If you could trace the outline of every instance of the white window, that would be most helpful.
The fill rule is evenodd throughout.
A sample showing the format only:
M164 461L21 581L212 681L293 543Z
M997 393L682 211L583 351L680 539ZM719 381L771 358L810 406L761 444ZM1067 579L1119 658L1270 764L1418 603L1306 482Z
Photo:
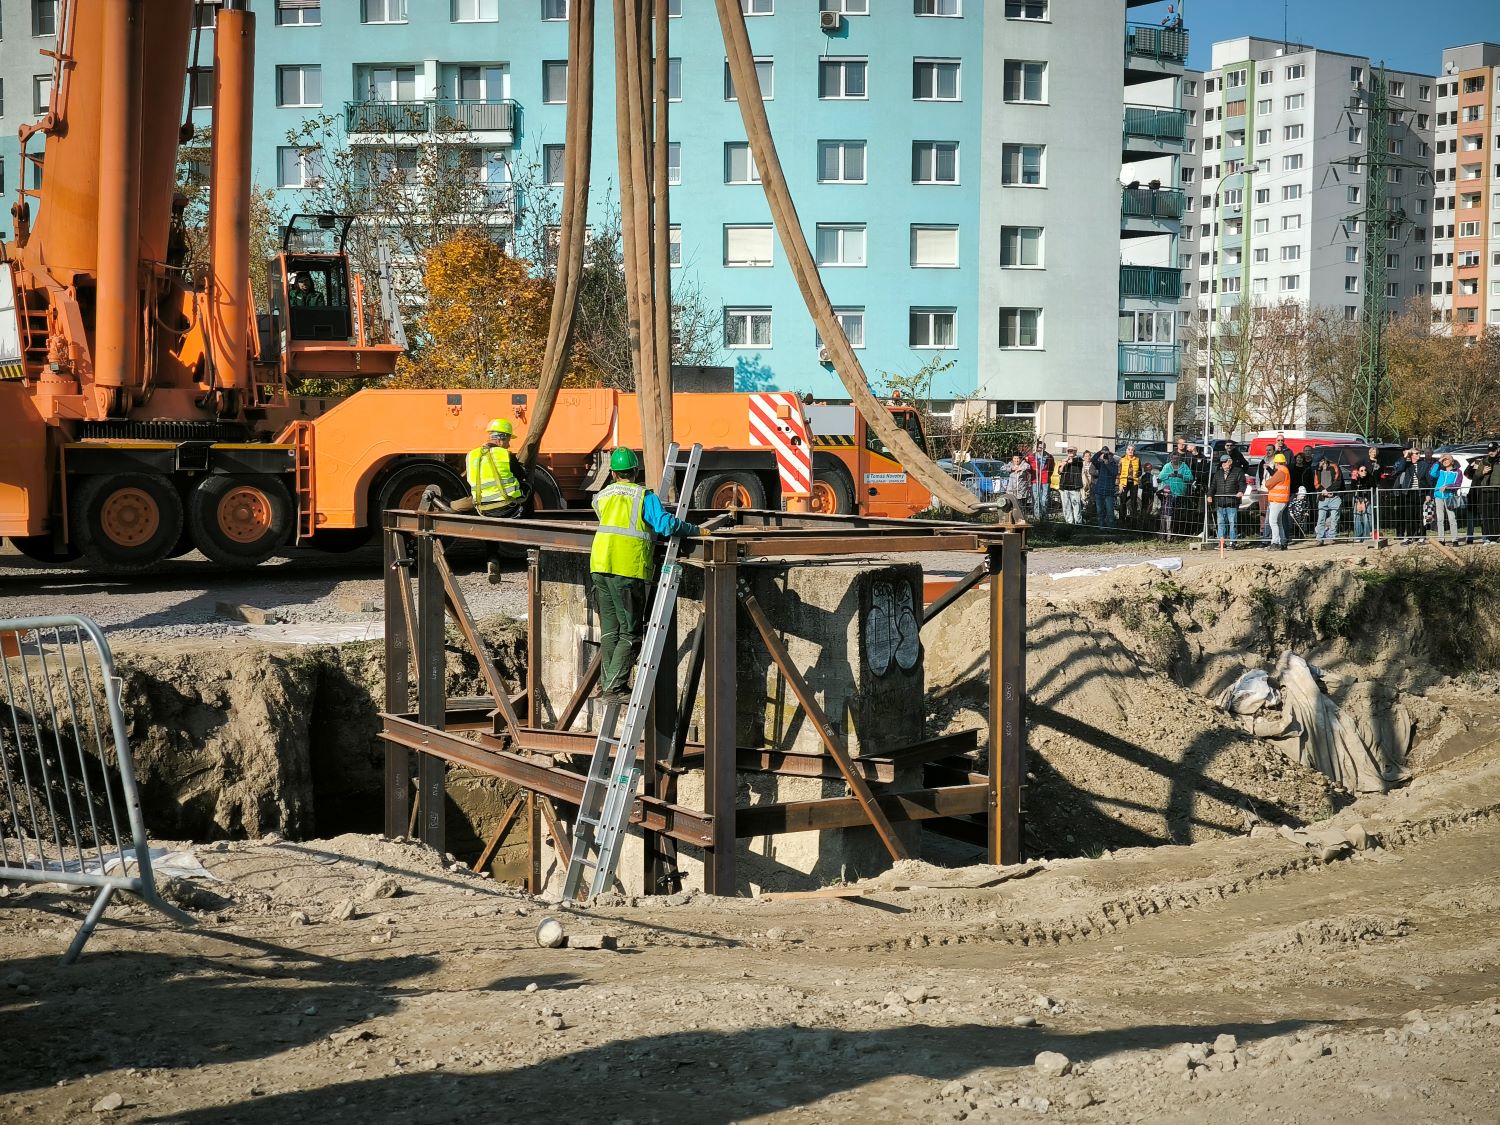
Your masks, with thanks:
M1280 257L1282 261L1295 261L1301 259L1301 246L1296 244L1290 245L1282 246L1280 250Z
M1268 284L1268 279L1263 277L1252 279L1251 290L1252 294L1263 294L1267 292Z
M1043 20L1048 19L1048 0L1005 0L1005 18L1010 19Z
M1418 99L1424 101L1431 100L1431 86L1423 84L1418 86Z
M1282 169L1285 171L1293 171L1302 169L1303 165L1303 154L1299 153L1285 155L1282 160Z
M456 22L498 22L499 15L498 10L499 0L451 0L451 21Z
M1257 100L1256 107L1256 111L1257 115L1264 115L1272 112L1272 99L1265 99Z
M52 83L52 73L33 76L33 111L36 116L41 116L47 113L50 107Z
M1031 226L1003 226L1001 234L1001 266L1012 268L1040 268L1043 264L1043 228Z
M817 264L821 267L861 267L865 265L866 229L865 224L819 224L816 228L815 248Z
M1254 202L1258 204L1270 203L1270 188L1261 188L1254 191Z
M321 177L317 153L293 147L284 147L277 148L278 170L278 186L286 188L294 188L315 186Z
M825 58L819 60L819 98L827 100L852 99L864 99L868 98L866 81L867 73L867 61L863 58Z
M1301 279L1300 275L1283 275L1280 280L1280 287L1282 291L1292 291L1299 290L1301 286Z
M1359 277L1356 275L1345 275L1344 280L1344 292L1354 293L1359 291Z
M864 141L818 141L818 180L823 183L864 183L866 178L866 146Z
M1303 139L1304 133L1304 127L1302 124L1286 125L1283 130L1283 139L1287 141Z
M363 0L362 22L369 24L384 23L405 23L407 19L407 0Z
M1258 234L1269 233L1269 220L1266 218L1258 218L1253 221L1253 233Z
M320 0L277 0L276 11L276 23L280 26L318 26L321 22Z
M670 224L669 229L669 266L676 269L682 265L682 233L680 224Z
M724 147L724 182L728 184L754 184L760 182L760 175L748 142L725 142Z
M543 161L545 182L550 185L560 185L564 184L565 166L565 146L560 144L543 145Z
M960 99L960 65L958 60L944 59L916 59L913 64L913 99L918 100L934 100L955 101Z
M1355 185L1349 185L1346 190L1346 199L1348 203L1359 204L1362 200L1362 187Z
M1305 94L1299 93L1286 96L1284 100L1284 108L1287 110L1296 110L1304 108L1305 102Z
M1268 251L1266 247L1253 248L1252 255L1252 261L1255 263L1264 263L1269 261Z
M1400 258L1398 254L1386 254L1386 269L1400 269Z
M1363 128L1356 126L1350 126L1347 132L1347 137L1350 144L1363 144Z
M682 172L681 165L681 144L677 142L669 142L667 148L667 176L669 186L680 185Z
M1194 80L1188 80L1184 82L1184 96L1191 98L1197 96L1197 82Z
M733 308L725 307L723 315L725 348L763 348L772 346L772 317L770 308Z
M1388 169L1388 183L1400 183L1402 180L1402 169L1398 168Z
M375 101L400 104L408 104L416 101L416 71L414 67L382 67L373 69L369 72L368 95L370 100Z
M567 60L549 60L542 63L542 101L546 104L565 104L567 96L568 64Z
M748 16L774 15L774 0L741 0L741 7L744 14Z
M729 267L768 267L773 264L774 246L774 230L770 224L752 225L724 225L724 266Z
M958 227L949 225L941 226L912 224L910 230L910 263L913 268L955 268L959 265Z
M949 308L911 308L909 314L909 346L915 348L950 349L956 347L956 310Z
M1222 279L1221 284L1223 293L1237 293L1241 291L1241 278L1238 276L1230 276Z
M1480 223L1476 221L1458 223L1458 237L1463 238L1469 238L1478 237L1480 232Z
M914 0L914 15L921 16L956 17L961 16L961 0Z
M1263 69L1258 72L1257 81L1258 85L1267 85L1272 83L1274 79L1274 71L1270 69Z
M835 308L833 312L851 348L859 349L865 347L864 323L866 311L862 308ZM815 345L822 348L824 342L819 332L815 331Z
M1006 60L1004 64L1004 101L1015 102L1041 103L1046 101L1046 88L1045 83L1047 64L1041 61Z
M757 81L764 101L772 100L774 96L774 61L770 56L754 58ZM724 67L724 100L733 101L737 99L729 64L726 59Z
M1003 144L1002 149L1002 184L1009 186L1044 186L1045 145Z
M542 20L547 21L561 21L568 19L568 0L542 0Z
M1387 282L1386 287L1386 296L1389 298L1396 298L1400 296L1400 288L1398 282Z
M1042 310L1023 308L1000 308L999 313L999 346L1003 348L1041 348L1041 328Z
M1364 68L1359 66L1353 66L1350 70L1350 80L1351 84L1358 84L1363 82L1364 78Z
M1285 69L1285 76L1287 80L1295 80L1305 78L1305 66L1301 64L1287 66Z
M944 141L915 141L913 145L913 155L912 182L916 184L958 184L958 142Z
M286 107L312 107L321 105L321 67L317 65L278 66L278 85L279 105Z
M682 61L680 57L669 57L667 69L667 95L669 101L678 102L682 101Z
M1255 141L1257 145L1265 145L1271 143L1271 130L1267 128L1256 130Z
M1224 207L1240 207L1243 203L1243 189L1239 188L1226 188L1222 191L1221 200Z
M1389 88L1390 97L1400 98L1404 97L1405 84L1403 80L1390 81Z
M869 14L869 0L820 0L820 11L829 11L838 12L846 16Z
M1301 198L1303 190L1301 184L1282 185L1281 194L1282 201L1293 201Z

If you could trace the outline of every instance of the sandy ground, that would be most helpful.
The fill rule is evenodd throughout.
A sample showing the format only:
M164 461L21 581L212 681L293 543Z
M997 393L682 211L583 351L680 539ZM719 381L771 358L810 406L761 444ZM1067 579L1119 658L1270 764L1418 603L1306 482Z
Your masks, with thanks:
M80 895L12 890L0 912L0 1116L14 1121L289 1122L465 1122L1000 1121L1043 1115L1061 1121L1371 1121L1478 1122L1500 1118L1500 938L1492 926L1500 895L1500 765L1487 753L1388 797L1365 799L1336 819L1364 826L1377 845L1330 864L1274 835L1054 862L1025 877L971 890L995 869L944 871L908 862L853 899L733 900L649 898L584 912L538 901L451 869L417 845L355 836L304 845L267 840L198 849L221 883L187 893L203 920L195 930L175 931L142 907L114 909L75 968L56 964L85 905ZM569 931L610 934L616 950L538 949L533 932L542 916L560 917Z

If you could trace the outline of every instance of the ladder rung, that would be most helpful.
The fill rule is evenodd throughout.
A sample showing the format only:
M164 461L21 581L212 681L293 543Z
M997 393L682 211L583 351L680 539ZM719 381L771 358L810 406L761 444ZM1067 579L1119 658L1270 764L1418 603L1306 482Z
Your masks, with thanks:
M595 825L597 826L600 822L594 818L580 814L576 819L576 823L583 823Z

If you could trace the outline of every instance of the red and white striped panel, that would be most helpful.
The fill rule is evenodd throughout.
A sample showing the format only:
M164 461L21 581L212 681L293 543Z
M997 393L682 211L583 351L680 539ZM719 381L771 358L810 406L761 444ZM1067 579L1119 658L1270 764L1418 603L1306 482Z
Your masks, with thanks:
M810 434L797 394L793 392L764 392L749 394L749 444L753 447L771 447L775 450L782 494L808 495L812 490L812 448Z

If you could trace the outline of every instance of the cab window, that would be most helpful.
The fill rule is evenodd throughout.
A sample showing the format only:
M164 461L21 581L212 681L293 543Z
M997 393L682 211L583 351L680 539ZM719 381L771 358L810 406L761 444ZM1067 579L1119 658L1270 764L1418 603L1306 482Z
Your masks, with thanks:
M926 451L926 441L919 415L913 410L895 412L892 416L913 441L919 449ZM874 430L866 425L866 447L869 451L893 460L899 460Z

